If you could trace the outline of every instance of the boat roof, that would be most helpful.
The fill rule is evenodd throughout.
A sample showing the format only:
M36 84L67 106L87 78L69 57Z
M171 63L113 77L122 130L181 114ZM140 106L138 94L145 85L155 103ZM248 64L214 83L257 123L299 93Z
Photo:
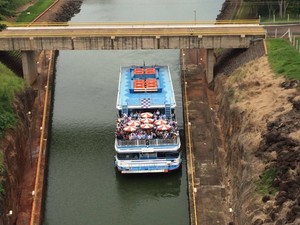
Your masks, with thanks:
M118 94L116 108L120 111L123 107L127 107L129 109L147 109L164 108L167 104L172 108L176 108L176 103L175 98L169 66L160 66L157 65L153 66L135 66L121 67L120 70L119 81Z

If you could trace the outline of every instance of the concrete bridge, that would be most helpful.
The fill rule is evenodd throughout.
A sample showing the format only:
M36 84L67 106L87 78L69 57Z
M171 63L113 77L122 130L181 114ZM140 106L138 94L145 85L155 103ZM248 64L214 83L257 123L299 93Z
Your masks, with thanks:
M259 39L265 38L266 33L264 28L257 24L224 24L220 23L210 24L188 23L175 23L163 24L159 23L149 24L128 23L116 24L65 24L43 24L43 26L36 25L29 27L9 27L0 33L0 50L4 51L21 50L24 77L29 84L35 80L37 73L35 52L43 50L121 50L130 49L134 50L139 49L173 49L196 48L203 48L207 49L207 53L206 72L209 83L213 78L213 68L215 61L213 54L213 49L218 48L248 48L252 41Z

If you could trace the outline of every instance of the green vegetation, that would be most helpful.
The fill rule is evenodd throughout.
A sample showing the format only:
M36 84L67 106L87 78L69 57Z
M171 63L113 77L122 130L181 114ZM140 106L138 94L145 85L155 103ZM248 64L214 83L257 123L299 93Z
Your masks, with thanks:
M5 129L14 127L15 124L17 120L17 118L13 110L12 105L14 98L15 93L23 90L24 86L24 82L22 78L16 77L14 73L5 66L2 64L0 64L0 136L2 136L4 132Z
M0 31L1 31L5 29L6 29L7 25L5 24L1 24L0 22Z
M285 24L294 23L298 23L300 22L300 18L276 18L276 17L271 19L269 18L262 17L260 22L262 23L260 24L266 24L264 25L273 24Z
M18 22L30 22L32 21L48 8L54 1L55 0L39 0L36 4L30 7L25 11L24 11L18 16L17 21Z
M272 0L244 0L241 2L241 6L235 16L235 19L256 19L260 18L261 22L274 23L274 22L279 23L295 21L300 21L299 15L300 9L300 4L299 0L280 0L276 1Z
M5 16L13 16L15 12L15 7L13 7L13 5L10 1L6 0L0 0L0 20L3 20Z
M235 19L245 19L245 18L247 19L252 18L248 16L251 15L251 7L249 7L249 5L245 3L243 3L238 9L234 16Z
M17 18L17 22L30 22L32 21L53 3L56 0L39 0L39 1L34 4L34 5L29 7L26 11L22 12ZM0 21L5 19L5 17L12 16L16 16L16 12L17 8L30 2L32 1L30 0L0 0Z
M300 55L298 51L292 46L290 44L287 39L268 39L267 43L268 49L268 55L269 61L274 72L278 74L283 75L289 79L295 79L300 81Z
M275 168L267 168L260 177L255 183L257 192L263 195L267 195L268 194L273 195L278 191L277 188L273 187L273 182L278 173L278 170Z
M14 16L17 8L31 1L32 0L0 0L0 20L2 20L7 16Z

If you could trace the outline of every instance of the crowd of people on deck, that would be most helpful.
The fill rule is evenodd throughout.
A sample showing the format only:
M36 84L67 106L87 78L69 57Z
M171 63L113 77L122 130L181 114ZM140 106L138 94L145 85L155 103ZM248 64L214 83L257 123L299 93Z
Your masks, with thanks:
M172 113L171 118L167 118L165 114L161 113L160 109L153 112L150 112L151 118L148 117L148 119L152 119L151 128L143 129L141 125L145 123L142 122L144 118L141 116L146 112L140 111L129 112L129 116L125 113L117 119L117 125L115 135L119 140L141 140L164 139L172 139L176 138L179 134L177 123L175 119L175 113ZM155 125L157 120L165 121L165 125L169 128L166 130L160 130L159 125ZM135 128L127 131L123 129L128 127L131 121L138 121L139 124L135 125L137 126L131 125Z

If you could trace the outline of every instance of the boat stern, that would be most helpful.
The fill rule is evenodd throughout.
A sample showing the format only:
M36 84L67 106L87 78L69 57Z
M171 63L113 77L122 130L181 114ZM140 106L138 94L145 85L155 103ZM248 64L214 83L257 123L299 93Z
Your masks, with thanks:
M161 161L155 160L118 160L116 156L115 159L115 163L116 169L121 172L120 173L124 174L143 173L167 173L176 170L180 168L182 159L179 157L175 159L165 160L159 160Z

